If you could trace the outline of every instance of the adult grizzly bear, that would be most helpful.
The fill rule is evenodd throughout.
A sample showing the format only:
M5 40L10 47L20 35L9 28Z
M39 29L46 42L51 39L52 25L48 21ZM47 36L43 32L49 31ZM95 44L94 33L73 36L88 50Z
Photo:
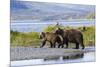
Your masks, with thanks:
M76 45L76 47L74 48L79 49L79 45L83 46L82 47L83 50L85 47L83 41L83 34L81 33L82 32L75 29L65 30L58 28L55 32L56 34L60 34L63 38L63 44L66 44L66 48L68 48L68 42L73 43L77 44Z
M56 45L54 44L58 43L58 48L62 47L63 49L63 39L61 35L55 33L49 32L43 32L40 34L40 38L43 39L42 46L41 44L40 48L44 46L47 41L51 43L50 44L51 46L49 47L54 48L55 48Z

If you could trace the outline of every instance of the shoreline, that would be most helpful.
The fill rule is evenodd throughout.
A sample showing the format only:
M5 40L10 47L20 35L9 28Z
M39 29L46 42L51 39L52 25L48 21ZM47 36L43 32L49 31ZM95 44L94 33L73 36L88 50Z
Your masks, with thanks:
M58 48L40 48L26 47L13 47L9 48L12 50L10 50L11 52L10 56L11 55L10 59L11 61L24 60L37 59L41 59L49 57L63 56L70 56L84 53L89 52L95 52L95 47L86 47L84 50L80 49L72 49Z

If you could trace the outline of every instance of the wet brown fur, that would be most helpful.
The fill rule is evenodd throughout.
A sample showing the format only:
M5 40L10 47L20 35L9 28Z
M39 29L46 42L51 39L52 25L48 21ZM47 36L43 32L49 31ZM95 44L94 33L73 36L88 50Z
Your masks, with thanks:
M50 42L50 46L51 48L55 48L56 45L54 44L58 43L58 47L59 49L62 45L63 48L63 40L62 36L55 33L47 32L43 32L40 34L40 38L43 39L42 44L40 47L43 47L46 43L47 41Z
M81 33L82 32L75 29L65 30L59 28L59 29L55 31L56 34L60 34L63 38L64 42L63 40L63 44L66 44L66 48L68 48L68 42L73 43L77 44L76 45L76 47L74 48L79 49L79 45L83 46L82 47L83 50L85 47L83 41L83 34Z

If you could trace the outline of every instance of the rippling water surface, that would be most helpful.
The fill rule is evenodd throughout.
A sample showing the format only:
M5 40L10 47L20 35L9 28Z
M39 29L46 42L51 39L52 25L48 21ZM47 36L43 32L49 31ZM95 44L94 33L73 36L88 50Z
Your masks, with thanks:
M25 21L15 21L17 22L12 22L11 25L11 30L23 32L33 32L31 31L39 32L43 31L47 26L51 25L55 25L58 23L56 22L39 22ZM59 22L60 25L67 26L94 26L95 25L95 21L76 21L78 22L74 21L76 22Z

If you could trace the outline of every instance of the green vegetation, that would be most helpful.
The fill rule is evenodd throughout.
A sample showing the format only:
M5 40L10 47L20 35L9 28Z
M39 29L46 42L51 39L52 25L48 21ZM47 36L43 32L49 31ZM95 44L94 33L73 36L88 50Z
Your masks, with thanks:
M39 32L29 32L25 33L16 31L12 31L11 29L11 40L10 38L11 42L11 46L32 46L36 47L40 46L41 42L41 39L39 39ZM61 27L63 29L70 29L74 28L79 30L82 31L82 32L84 36L84 42L85 46L90 46L95 45L95 27L94 26L84 27L70 27L66 26L68 27L58 26ZM45 32L50 32L55 30L56 26L55 25L51 25L44 29Z
M43 30L46 32L53 32L56 28L60 27L60 28L64 29L64 27L60 25L49 25L48 27Z
M11 31L11 46L37 46L34 44L39 44L39 40L40 42L39 37L39 33L35 32L24 33L15 31Z
M84 30L83 32L84 38L84 42L86 46L90 46L95 45L95 27L91 26L93 27L87 27L85 32Z

